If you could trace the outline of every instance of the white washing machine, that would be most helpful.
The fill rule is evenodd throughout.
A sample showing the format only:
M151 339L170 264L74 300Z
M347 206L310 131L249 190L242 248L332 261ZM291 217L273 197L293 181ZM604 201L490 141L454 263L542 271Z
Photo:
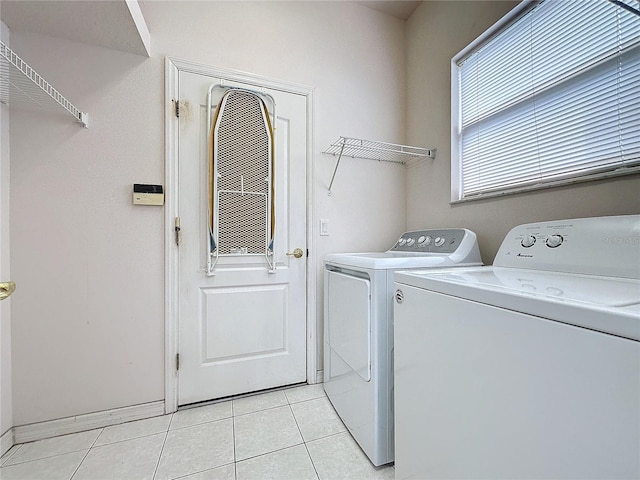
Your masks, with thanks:
M500 247L493 266L450 270L398 272L395 276L395 387L396 479L640 479L640 215L565 220L522 225L510 231Z
M352 435L375 466L394 461L393 444L393 272L398 269L451 267L457 265L482 265L475 233L464 229L439 229L407 232L402 235L394 247L386 252L341 254L328 255L325 259L324 292L324 388L332 404Z

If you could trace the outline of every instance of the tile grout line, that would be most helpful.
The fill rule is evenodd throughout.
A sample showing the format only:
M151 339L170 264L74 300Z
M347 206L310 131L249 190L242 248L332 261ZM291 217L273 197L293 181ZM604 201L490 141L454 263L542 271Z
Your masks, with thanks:
M97 441L104 431L104 427L103 427L100 432L87 451L78 465L75 469L73 473L69 478L72 480L73 478L77 473L83 463L86 459L89 454Z
M238 414L233 400L231 400L231 417L226 416L213 420L205 421L179 427L173 430L189 429L231 418L232 422L233 460L234 475L237 480L238 464L236 445L235 419L262 412L266 412L288 405L301 439L300 443L281 448L274 451L252 456L242 460L247 460L264 456L299 445L304 445L317 477L319 478L318 471L308 449L308 443L302 434L301 428L294 412L293 405L306 403L326 397L326 395L320 395L293 401L284 389L283 394L286 403L256 410L252 412ZM101 428L96 437L84 454L81 460L69 478L73 479L92 450L103 446L116 445L124 442L143 438L164 433L163 443L155 467L152 478L156 479L164 451L172 425L175 420L172 413L166 430L154 433L139 434L132 437L97 445L105 431L105 427ZM20 444L5 458L2 468L7 467L6 463L10 461L24 449L24 444ZM78 449L70 452L66 452L14 464L17 465L24 464L34 461L52 458L72 453L83 451L85 449ZM218 468L227 465L232 466L228 463L214 468ZM342 432L326 436L337 435Z
M7 468L19 465L22 465L42 460L46 460L69 454L74 453L80 452L85 450L85 448L74 450L67 452L54 454L43 457L36 458L29 460L19 462L9 465L4 464L1 468Z
M172 429L169 427L168 431L177 431L186 429L200 426L224 420L233 418L232 414L231 416L226 416L216 419L212 420L208 420L192 424L179 427ZM172 419L171 424L173 421Z
M326 439L332 437L347 433L350 437L351 435L348 430L344 430L342 431L333 433L320 437L310 440L309 441L304 443L313 443L317 441Z
M233 417L240 417L253 414L287 406L295 405L305 403L319 399L326 398L326 395L315 397L293 402L291 402L285 394L286 399L287 403L279 405L266 407L267 408L262 408L254 411L243 413L237 414L233 413ZM182 428L188 428L186 427L179 427ZM208 422L202 422L205 423L210 423ZM232 407L233 410L233 404Z
M290 405L291 404L286 403L285 404L274 406L272 406L249 412L236 415L233 416L235 417L240 417L266 411L275 409Z
M291 404L289 404L293 418L300 433L300 435L303 441L302 445L304 446L306 452L311 463L317 478L318 479L320 478L319 474L312 457L307 446L307 443L302 432L292 407L291 408ZM297 403L301 403L303 402L299 402Z
M237 480L237 465L236 448L235 425L235 412L234 403L232 400L231 403L232 435L233 449L233 463L234 475L234 479Z
M194 472L181 475L177 477L174 477L170 480L178 480L195 475L198 475L203 473L230 465L233 465L233 461L232 463L228 463L216 466L217 467L208 468Z
M316 476L319 480L320 478L320 476L317 468L309 450L306 442L302 445L304 445L305 449L306 450L312 465L316 474Z
M19 461L10 465L5 464L11 459L8 458L2 466L1 468L6 468L18 465L26 464L32 462L49 459L69 454L74 453L80 452L85 450L85 448L79 448L77 449L48 455L23 461ZM76 435L75 434L68 434L35 441L29 442L23 444L19 444L21 447L28 444L40 442L40 441L54 439L68 435ZM89 450L91 449L97 440L97 437L90 447L89 445ZM79 433L85 433L91 431L91 430L83 432L76 432ZM15 454L10 457L12 459Z
M98 448L106 446L115 445L121 443L144 438L152 436L161 434L166 432L165 430L157 432L142 434L132 437L114 441L111 442L98 445L94 445L90 448Z
M177 412L178 411L171 413L171 418L169 424L167 428L167 432L171 431L171 426L174 420L175 415Z
M167 430L165 433L165 436L156 465L154 470L152 479L155 479L157 475L159 466L166 443L170 429L169 431L170 426L173 421L173 417L174 413L169 423L169 427L168 425Z
M292 445L285 446L274 450L258 454L256 454L240 460L236 460L235 464L248 460L260 457L291 448L297 446L304 444L304 437L303 437L290 405L286 404L287 405L281 405L277 407L269 408L257 411L251 413L256 414L270 410L275 410L273 409L280 408L289 407L292 416L297 429L300 434L301 441ZM244 414L238 417L246 416L251 414ZM234 416L234 423L236 418L238 418ZM234 444L235 442L235 434L234 436Z
M310 398L304 398L303 400L293 401L289 400L289 398L286 394L286 390L285 395L290 405L300 403L302 403L320 398L326 397L326 394L323 388L322 393L322 394L317 396L313 396ZM316 385L322 385L320 384L313 384L309 385L306 386L310 387ZM299 388L301 387L297 387L295 388Z
M235 462L236 464L244 462L248 460L252 460L261 457L273 454L274 453L280 452L291 448L299 446L304 445L304 440L303 442L297 443L293 445L288 446L279 448L275 450L255 455L251 456Z

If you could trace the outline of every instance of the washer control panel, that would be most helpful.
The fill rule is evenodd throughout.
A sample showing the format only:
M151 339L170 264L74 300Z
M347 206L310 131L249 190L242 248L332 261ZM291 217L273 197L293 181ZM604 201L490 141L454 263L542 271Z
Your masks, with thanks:
M560 234L553 234L543 237L543 241L546 246L550 248L554 248L558 247L563 244L564 240L564 236ZM529 248L534 246L538 240L537 235L527 234L523 236L520 242L520 245L525 248Z
M585 218L525 224L513 228L504 239L494 261L494 266L524 268L571 273L579 273L634 278L640 278L640 215L626 215L621 216Z
M406 232L402 235L393 247L388 252L437 253L454 253L461 243L466 233L464 229L435 229L431 230L422 230Z

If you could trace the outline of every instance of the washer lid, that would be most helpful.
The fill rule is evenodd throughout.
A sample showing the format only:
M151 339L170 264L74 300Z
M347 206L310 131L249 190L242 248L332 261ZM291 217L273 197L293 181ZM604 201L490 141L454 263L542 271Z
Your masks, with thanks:
M617 335L640 341L640 280L589 275L539 271L502 267L477 267L429 271L396 272L394 277L396 282L495 306Z

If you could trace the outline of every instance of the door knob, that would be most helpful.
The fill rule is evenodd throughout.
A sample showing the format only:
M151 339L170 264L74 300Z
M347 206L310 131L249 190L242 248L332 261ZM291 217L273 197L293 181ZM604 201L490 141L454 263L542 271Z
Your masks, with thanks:
M9 297L15 290L16 286L15 282L11 281L7 282L4 282L0 283L0 301L5 299Z
M293 256L296 258L300 258L302 257L304 253L302 249L300 248L295 248L293 252L288 252L285 254L289 256Z

